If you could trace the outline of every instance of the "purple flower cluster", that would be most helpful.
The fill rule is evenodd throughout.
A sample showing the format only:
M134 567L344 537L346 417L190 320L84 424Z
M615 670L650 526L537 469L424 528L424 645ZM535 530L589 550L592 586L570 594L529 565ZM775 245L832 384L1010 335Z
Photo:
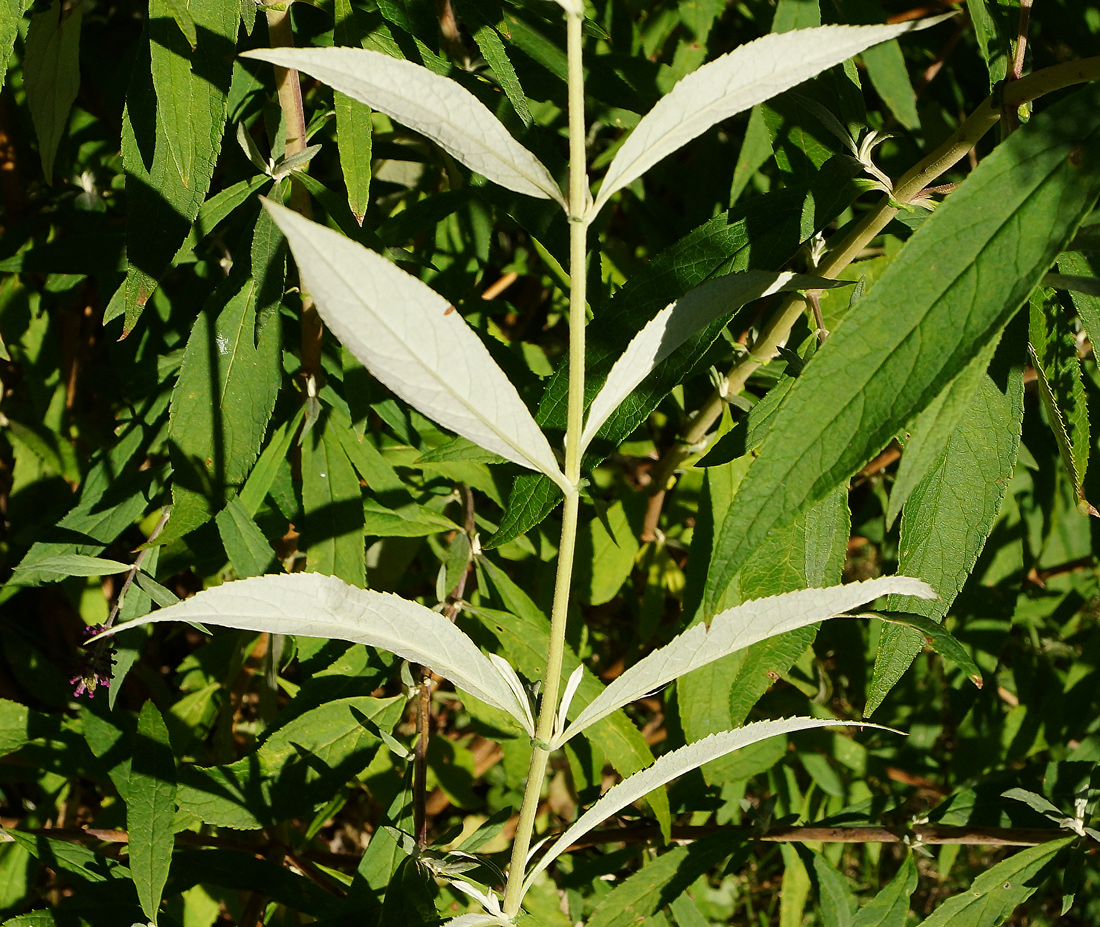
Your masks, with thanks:
M74 686L74 696L78 697L85 694L92 699L98 687L109 687L112 676L115 652L111 641L108 639L95 642L90 647L86 645L81 660L80 671L70 679L70 684ZM81 640L85 641L105 630L105 626L96 624L84 627Z

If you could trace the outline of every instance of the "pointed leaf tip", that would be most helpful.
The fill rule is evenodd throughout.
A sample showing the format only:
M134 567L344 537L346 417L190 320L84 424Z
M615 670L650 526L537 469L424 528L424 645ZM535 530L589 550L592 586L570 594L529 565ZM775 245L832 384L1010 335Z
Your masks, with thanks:
M503 187L538 198L552 199L565 208L564 196L546 167L511 135L502 123L471 93L451 79L438 75L419 65L378 52L357 48L332 47L328 48L280 48L258 49L242 53L242 57L257 59L310 74L335 89L383 113L426 136L471 169Z
M572 491L544 435L514 387L477 336L448 302L424 283L350 239L265 198L263 205L287 238L304 283L326 324L365 367L392 391L439 424L516 463L549 476L564 492Z

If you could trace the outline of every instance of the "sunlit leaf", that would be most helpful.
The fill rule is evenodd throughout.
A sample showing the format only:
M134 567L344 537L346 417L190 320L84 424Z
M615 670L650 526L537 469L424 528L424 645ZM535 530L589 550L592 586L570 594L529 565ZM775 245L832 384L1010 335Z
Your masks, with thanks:
M472 170L509 189L535 197L552 199L565 206L562 193L546 167L528 150L518 143L501 123L479 100L463 87L416 64L373 51L351 48L304 49L259 49L243 55L305 72L347 95L395 119L431 139Z
M708 626L701 623L693 626L665 646L651 653L616 679L580 713L554 745L558 746L596 720L683 675L754 643L843 613L883 595L898 593L931 599L936 595L926 583L906 577L896 575L824 589L805 589L747 602L716 615Z
M581 440L582 451L619 405L656 367L690 337L720 317L731 314L746 303L774 293L793 290L842 286L846 283L787 272L746 271L714 279L691 291L659 312L635 337L610 371L602 388L590 407Z
M376 378L427 416L472 441L515 462L548 475L566 491L570 489L543 434L509 380L453 307L426 285L368 249L289 210L264 201L267 209L289 240L303 280L327 325Z
M440 614L396 595L355 588L334 577L313 573L262 576L228 583L205 590L179 604L152 613L106 633L111 635L130 627L166 621L184 621L270 633L343 640L389 651L411 662L422 664L489 704L511 714L527 730L528 708L519 704L509 682L464 632Z
M683 774L721 756L769 737L815 728L831 726L879 726L828 719L791 718L757 722L732 731L718 733L661 756L649 767L632 775L611 788L569 828L555 840L548 851L528 872L523 883L525 892L537 876L571 845L615 813Z
M894 25L870 26L827 26L765 36L730 52L683 79L646 114L620 148L606 174L590 213L594 216L614 193L642 175L651 167L717 123L793 87L869 47L939 21L935 19Z

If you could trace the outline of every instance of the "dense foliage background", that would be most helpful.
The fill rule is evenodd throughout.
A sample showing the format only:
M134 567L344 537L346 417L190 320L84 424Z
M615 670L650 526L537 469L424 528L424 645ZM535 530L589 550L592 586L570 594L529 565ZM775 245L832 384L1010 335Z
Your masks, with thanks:
M416 272L473 325L550 433L561 426L567 223L550 208L479 181L422 138L307 78L302 85L311 154L284 161L284 123L272 67L236 54L271 44L362 44L449 74L477 95L560 176L564 171L565 35L558 6L538 0L345 0L294 4L291 18L247 0L7 2L0 7L0 57L8 60L0 101L0 572L0 914L6 924L124 924L145 919L127 863L165 850L130 839L172 767L175 841L159 924L426 923L467 910L469 898L432 877L454 863L441 846L502 855L526 772L528 744L509 719L372 650L331 642L166 625L120 636L109 687L108 651L81 649L86 627L134 617L227 579L306 568L441 607L533 681L543 666L558 531L546 485L445 432L386 392L302 307L283 244L257 197L281 198ZM1100 887L1089 837L1002 880L1004 895L958 911L942 906L1012 851L996 843L1053 841L1069 832L1003 791L1024 787L1068 816L1100 781L1100 641L1089 418L1100 384L1087 326L1098 314L1096 228L1086 227L1057 269L1092 281L1075 292L1040 287L992 360L993 380L1023 379L1020 447L974 425L936 459L940 483L903 474L904 431L832 501L776 531L740 570L726 601L895 572L906 555L894 487L936 496L943 513L924 549L961 552L947 624L982 671L983 688L934 654L876 622L833 621L734 656L614 716L557 755L539 824L560 830L612 780L670 748L747 719L801 715L871 719L909 735L818 731L758 745L703 768L635 810L623 833L565 856L526 901L541 924L898 925L949 909L961 924L1010 923L1097 923ZM587 20L588 163L597 176L628 128L685 74L753 37L827 22L884 22L955 9L950 21L887 44L708 133L630 186L602 215L590 270L590 361L605 368L648 315L708 276L733 269L813 269L817 242L862 215L876 180L897 178L959 126L1009 72L1022 20L1016 0L911 5L910 0L684 0L597 0ZM730 435L706 461L678 442L770 309L757 303L690 343L616 421L621 432L593 448L566 669L585 661L584 699L691 620L702 597L709 542L773 409L819 344L807 314L778 358L757 371L714 426ZM1100 9L1078 0L1038 0L1027 29L1025 72L1100 53ZM905 210L844 275L861 285L821 295L821 322L831 331L929 213ZM411 756L420 701L430 708L426 793L417 798ZM782 834L793 825L888 828L841 844L822 829L793 843ZM914 826L930 822L974 841L914 847ZM997 143L996 129L940 183L960 181ZM419 823L436 851L411 858ZM669 826L697 841L664 849ZM855 155L870 129L886 138ZM470 876L493 885L491 862Z

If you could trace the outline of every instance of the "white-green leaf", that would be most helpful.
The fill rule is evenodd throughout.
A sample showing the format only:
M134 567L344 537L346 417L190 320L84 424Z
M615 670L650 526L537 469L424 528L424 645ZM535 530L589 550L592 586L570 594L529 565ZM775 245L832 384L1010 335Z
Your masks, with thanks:
M552 746L558 747L584 728L610 713L685 674L765 639L837 616L882 596L895 593L923 598L936 598L933 589L921 580L900 576L889 576L835 587L804 589L747 602L717 614L708 626L702 623L694 625L663 647L655 650L616 679L579 714Z
M725 314L731 313L750 301L778 292L801 289L820 289L848 285L844 282L786 272L745 271L710 280L691 291L659 312L634 338L611 370L601 390L592 403L581 440L582 451L623 400L666 358L696 332Z
M210 588L182 602L111 629L102 637L140 625L172 620L193 622L252 631L342 640L386 650L412 662L424 665L479 699L512 715L528 733L533 734L528 707L520 704L508 681L465 633L440 614L397 595L356 588L335 577L312 573L255 577Z
M595 216L612 194L644 174L648 169L714 125L803 82L867 48L917 28L924 28L941 20L936 18L918 22L873 26L827 26L768 35L740 47L685 77L644 116L619 150L609 168L589 215Z
M557 839L547 852L529 872L524 880L523 891L527 891L539 873L570 846L613 814L681 775L722 756L770 737L802 730L831 726L861 726L883 728L858 722L848 722L829 719L791 718L758 722L734 730L717 733L661 756L651 766L631 776L609 789L600 799Z
M242 55L305 72L341 92L364 103L428 137L469 168L504 187L533 197L554 199L565 208L564 196L548 170L530 151L517 142L504 126L475 96L455 82L414 63L369 50L352 48L294 49L262 49L246 52Z
M547 440L517 392L478 337L446 300L420 281L356 242L265 199L265 207L288 239L303 282L326 324L366 368L392 391L439 424L516 463L547 475L566 492L571 491Z

